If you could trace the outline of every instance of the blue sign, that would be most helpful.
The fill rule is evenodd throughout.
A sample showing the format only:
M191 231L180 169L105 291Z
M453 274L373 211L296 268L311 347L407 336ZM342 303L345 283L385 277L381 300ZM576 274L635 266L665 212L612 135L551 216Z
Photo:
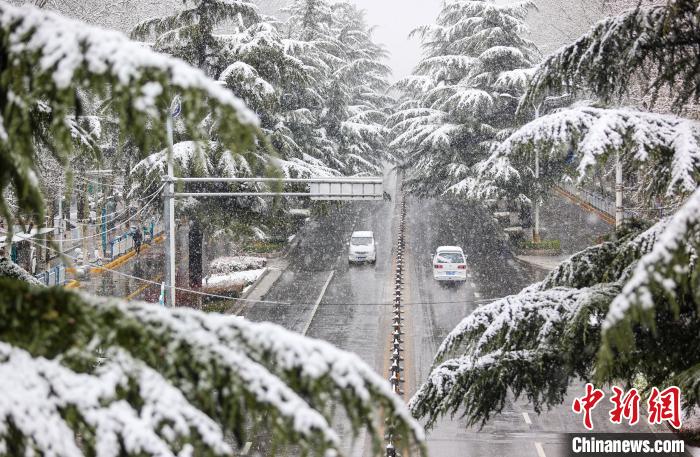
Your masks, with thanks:
M180 98L179 96L176 96L173 100L170 107L171 116L176 119L181 113L182 109L181 105Z

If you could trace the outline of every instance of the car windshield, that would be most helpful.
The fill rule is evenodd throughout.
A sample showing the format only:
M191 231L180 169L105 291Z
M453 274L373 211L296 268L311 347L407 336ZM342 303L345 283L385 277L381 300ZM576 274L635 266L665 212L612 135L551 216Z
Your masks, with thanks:
M351 244L357 246L367 246L372 244L372 237L352 237L351 240Z
M437 254L436 263L464 263L464 259L462 254L457 252L442 252Z

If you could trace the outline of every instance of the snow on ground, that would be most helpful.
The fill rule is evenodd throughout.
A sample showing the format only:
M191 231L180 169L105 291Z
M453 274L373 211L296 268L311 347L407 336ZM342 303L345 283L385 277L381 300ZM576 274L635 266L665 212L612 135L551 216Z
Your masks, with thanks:
M264 268L267 263L267 259L261 257L245 256L226 256L213 259L210 263L209 272L213 275L226 274L234 272L240 272L246 270L251 270Z
M254 283L266 270L266 268L262 268L253 270L237 271L228 273L214 274L203 279L203 286L215 286L220 287L230 285L244 284L244 287Z

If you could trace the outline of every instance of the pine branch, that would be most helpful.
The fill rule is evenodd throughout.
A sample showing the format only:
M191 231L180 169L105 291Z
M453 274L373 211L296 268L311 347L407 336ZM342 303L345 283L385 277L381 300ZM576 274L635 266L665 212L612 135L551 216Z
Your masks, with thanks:
M129 433L127 429L110 431L100 427L102 414L108 418L115 405L123 405L132 414L146 421L145 413L157 418L145 432L174 450L186 443L218 455L227 445L218 436L232 432L240 446L246 441L246 424L256 423L268 430L277 443L296 443L309 450L320 454L329 449L337 449L338 438L330 426L331 402L343 406L355 431L365 425L375 439L375 456L381 453L378 437L380 412L394 416L400 435L407 445L422 443L422 432L400 400L391 393L388 384L355 356L339 351L327 343L310 340L271 324L253 324L235 317L226 317L182 309L172 311L153 305L123 302L113 299L96 299L57 289L34 289L5 279L0 304L0 339L19 349L29 352L41 372L51 369L85 382L74 387L76 393L96 381L98 386L113 369L123 372L113 390L101 391L92 401L80 402L68 392L45 393L46 406L61 404L77 414L65 415L64 410L37 414L30 427L21 421L13 420L26 446L42 447L42 440L33 430L59 425L94 438L94 445L98 447L110 442L111 436ZM178 404L147 397L150 379L170 394L181 406L172 410ZM105 364L96 364L95 348L108 348ZM0 412L6 420L22 409L19 405ZM181 427L182 420L193 420L197 427ZM138 455L138 448L124 450L127 455ZM28 355L21 353L10 356L27 360ZM175 424L177 434L173 435L167 424ZM128 380L138 383L136 393ZM204 422L198 417L211 419L215 424ZM139 406L153 401L153 408ZM202 432L204 426L214 432ZM5 440L12 438L0 433Z
M667 4L649 7L640 7L617 16L602 20L574 43L561 49L547 58L539 67L531 85L524 97L521 106L527 106L542 99L551 92L570 91L577 94L584 90L589 90L605 100L623 96L637 84L641 84L641 93L651 93L654 101L662 89L668 89L673 95L673 108L677 111L682 111L685 105L700 98L700 88L695 77L700 59L700 51L697 46L700 36L700 24L697 20L697 2L690 0L670 0Z
M647 200L659 194L674 195L686 195L695 189L700 178L700 125L693 121L669 115L662 115L626 109L604 109L589 107L568 109L538 118L519 129L494 150L491 156L482 167L486 179L509 179L514 176L513 170L525 170L534 160L535 151L539 152L542 172L547 186L555 183L575 169L579 181L583 181L589 174L591 169L609 162L619 152L627 169L640 171Z
M240 100L201 73L176 60L152 52L116 33L96 28L27 6L17 8L1 3L2 26L0 32L1 51L5 57L0 62L12 62L11 66L0 65L0 76L10 84L0 89L0 105L4 106L0 134L0 191L11 185L15 189L19 205L28 211L35 211L40 221L43 202L36 178L34 166L36 153L34 142L35 125L29 121L31 108L41 101L50 109L54 120L51 126L54 147L65 154L73 149L71 128L62 121L67 116L77 111L79 101L75 95L79 90L98 95L110 92L111 108L123 125L134 126L129 135L143 152L153 144L165 144L165 113L175 93L181 97L185 123L190 131L196 132L199 121L209 114L219 122L217 134L221 140L230 144L233 151L239 153L251 147L256 135L257 118Z

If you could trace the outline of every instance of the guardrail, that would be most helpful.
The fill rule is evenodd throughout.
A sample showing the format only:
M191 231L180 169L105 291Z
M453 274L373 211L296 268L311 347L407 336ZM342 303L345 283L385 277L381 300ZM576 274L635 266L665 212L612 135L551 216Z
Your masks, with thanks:
M616 209L615 202L593 192L581 188L569 183L565 183L558 186L570 194L575 196L600 211L604 212L614 218Z
M43 272L35 275L35 278L42 282L47 286L57 286L66 284L66 270L65 266L61 264Z
M133 233L130 231L114 238L108 242L109 248L109 254L110 260L125 254L134 248ZM154 237L164 232L163 231L163 226L162 221L149 226L147 230L144 230L143 237L144 241L152 241Z
M572 196L596 210L607 220L609 218L614 225L615 220L616 206L615 202L604 197L594 192L592 192L569 183L565 183L555 186L571 196ZM642 217L640 212L623 207L623 218L625 219Z

